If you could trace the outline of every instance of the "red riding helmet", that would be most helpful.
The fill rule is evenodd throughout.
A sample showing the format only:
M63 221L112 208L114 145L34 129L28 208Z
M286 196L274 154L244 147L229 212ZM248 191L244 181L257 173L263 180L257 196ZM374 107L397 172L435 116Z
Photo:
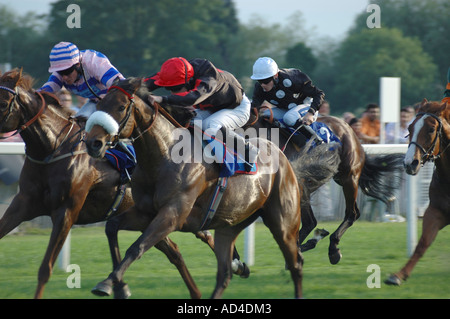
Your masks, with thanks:
M194 75L194 70L192 66L185 58L181 57L177 57L169 59L162 64L160 72L157 73L156 78L155 84L159 86L166 87L176 86L188 83L188 82Z

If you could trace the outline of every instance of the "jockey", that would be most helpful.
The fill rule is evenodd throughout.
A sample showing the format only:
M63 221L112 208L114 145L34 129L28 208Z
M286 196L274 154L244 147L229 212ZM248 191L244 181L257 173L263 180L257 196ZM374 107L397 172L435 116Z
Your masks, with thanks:
M84 50L80 51L74 43L66 42L60 42L53 47L49 55L50 61L50 66L48 70L51 74L48 80L39 90L53 93L57 93L64 87L70 92L76 95L89 99L74 116L78 118L88 118L92 113L96 111L96 105L100 99L106 95L108 89L116 79L124 79L123 75L112 65L107 57L98 51L90 50ZM121 142L116 145L116 149L112 151L113 155L108 153L107 158L112 163L120 162L116 158L123 158L129 162L136 163L134 150L132 146L128 146ZM134 169L134 165L128 164L128 168L122 167L112 164L121 172L121 183L124 184L130 179L131 174Z
M42 86L40 90L56 93L64 87L73 94L89 99L87 103L83 105L76 115L76 117L84 117L88 118L96 109L96 103L106 94L108 89L116 79L124 79L123 75L114 67L106 56L99 52L92 50L84 50L80 51L74 43L66 42L60 42L53 47L50 53L50 66L48 70L51 74L47 82Z
M210 142L214 144L215 160L219 163L223 163L224 153L219 148L224 146L220 141L220 146L215 138L218 133L226 129L225 135L228 143L232 140L234 150L241 149L237 146L244 146L247 157L244 161L247 172L252 168L258 154L258 150L241 136L232 131L243 126L249 120L251 103L245 95L243 88L234 76L229 72L217 69L210 61L198 58L188 61L182 57L175 57L164 62L159 72L147 78L145 82L150 91L163 87L172 93L166 96L149 95L150 104L158 103L163 106L167 105L194 108L196 115L193 119L194 127L198 127L211 137ZM233 170L226 172L224 176L230 176L234 174Z
M306 143L305 137L309 139L314 136L316 144L322 143L322 140L309 126L316 121L318 114L318 109L322 102L324 97L323 91L313 85L311 79L304 73L297 69L279 69L277 64L272 58L266 57L261 57L256 60L253 67L253 72L251 79L256 80L252 101L252 107L259 108L266 102L270 103L274 118L279 122L277 124L281 123L301 133L306 137L296 135L295 140L300 147ZM270 110L266 110L262 113L269 116Z

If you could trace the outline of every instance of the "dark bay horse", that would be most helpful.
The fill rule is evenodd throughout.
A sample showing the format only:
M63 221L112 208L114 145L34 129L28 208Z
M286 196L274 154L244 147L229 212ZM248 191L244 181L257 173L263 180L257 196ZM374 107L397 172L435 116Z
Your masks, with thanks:
M21 223L39 216L49 215L54 223L47 250L39 270L37 287L35 297L41 299L46 284L50 277L54 263L73 224L86 224L103 221L112 205L119 185L119 172L106 162L92 159L87 153L81 139L82 128L77 122L68 118L73 112L60 106L58 100L52 95L35 92L32 88L32 78L21 75L22 71L14 70L4 74L0 79L0 133L18 130L26 145L26 157L19 181L20 190L0 220L0 239ZM201 295L187 269L176 245L166 236L155 246L167 255L170 261L175 264L186 283L193 299ZM131 223L116 225L107 233L114 265L121 261L117 245L117 233L118 229L139 230L139 225ZM121 213L134 204L129 186L127 188L123 199L116 213ZM126 296L130 293L125 285L114 290L118 298Z
M138 165L132 179L133 197L136 203L124 216L131 214L140 216L141 224L147 228L136 242L131 245L120 265L99 285L103 287L122 283L124 273L129 266L156 243L173 231L195 232L200 229L219 176L216 163L195 162L191 160L175 163L172 152L179 141L174 138L174 130L188 130L177 128L165 117L158 112L159 107L149 107L136 93L141 87L141 79L131 78L112 86L103 100L99 102L96 113L91 116L87 124L88 133L86 143L90 155L99 158L103 157L106 150L117 137L132 139L137 155ZM235 175L230 178L219 207L208 228L214 229L215 252L218 264L216 283L212 298L220 298L232 277L231 260L235 240L240 232L260 216L271 231L282 252L294 283L295 297L302 297L302 258L297 243L300 220L300 194L298 182L289 162L279 149L267 140L255 139L250 141L269 151L269 160L263 162L260 157L257 162L259 172L254 175Z
M415 119L409 126L409 135L410 143L406 154L404 160L405 169L407 174L416 175L419 171L422 165L428 161L434 161L435 167L429 189L429 196L430 202L423 215L422 234L413 254L404 267L398 272L391 275L384 283L394 285L399 285L409 277L415 265L424 254L436 237L439 230L450 224L450 113L448 103L428 102L425 98L422 102Z
M344 220L330 237L329 258L331 264L337 264L342 256L337 246L346 230L360 217L360 212L356 202L359 186L366 195L382 200L389 207L394 196L394 191L400 187L400 179L396 178L403 169L403 154L377 155L367 155L364 150L359 140L349 125L342 120L332 116L322 116L317 119L318 122L325 123L340 140L342 145L339 149L340 163L338 171L333 177L336 183L342 186L346 204ZM276 133L279 139L279 146L290 161L296 160L300 150L298 146L290 141L290 134L286 134L286 131L273 126L273 118L262 117L255 112L256 118L249 120L248 126L268 129L268 138L274 134L273 130L278 130ZM301 244L317 225L309 200L310 194L322 185L317 183L313 186L308 185L304 189L301 206L302 214L302 227L299 233L299 240ZM307 243L302 245L302 251L314 248L317 240L312 240L313 244ZM294 170L298 170L293 164Z

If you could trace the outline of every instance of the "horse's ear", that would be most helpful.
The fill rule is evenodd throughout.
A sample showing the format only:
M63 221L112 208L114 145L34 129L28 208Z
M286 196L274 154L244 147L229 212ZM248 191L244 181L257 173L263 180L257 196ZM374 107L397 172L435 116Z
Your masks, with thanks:
M440 106L440 112L444 111L447 107L447 103L445 100Z
M428 103L428 100L425 98L424 98L421 103L421 106L423 106Z
M141 78L130 78L130 79L129 83L134 93L140 88L143 82L143 79Z
M110 85L112 86L115 85L113 86L117 86L120 81L120 79L121 78L117 77L112 81L114 82Z

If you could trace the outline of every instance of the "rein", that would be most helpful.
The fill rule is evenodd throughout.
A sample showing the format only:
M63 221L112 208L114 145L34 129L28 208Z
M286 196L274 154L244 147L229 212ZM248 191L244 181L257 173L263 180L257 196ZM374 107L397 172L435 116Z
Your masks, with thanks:
M41 93L36 91L35 93L40 97L41 102L41 106L37 114L32 118L24 124L19 127L11 136L5 137L0 137L0 139L4 139L9 138L18 134L19 134L36 121L43 113L47 105L46 106L45 100L42 94ZM4 121L9 118L9 114L11 114L13 102L16 101L18 94L16 91L6 87L0 85L0 89L4 90L14 95L13 99L10 101L8 114L5 118ZM19 105L23 108L22 104L18 101L17 101Z
M56 157L54 155L61 147L68 138L70 133L73 129L74 125L74 120L72 123L68 133L67 133L58 147L53 153L48 156L43 160L38 160L34 159L27 154L24 155L32 162L40 164L49 164L63 159L69 157L77 155L86 153L86 150L67 153ZM40 97L41 106L37 114L24 124L19 127L13 135L6 137L0 137L0 140L3 139L9 138L18 134L19 134L34 123L43 113L47 106L47 104L41 92L36 91L35 93ZM11 112L12 106L18 95L16 91L6 87L0 85L0 89L8 92L14 95L14 98L10 101L9 106L10 110L6 118L6 120ZM20 107L24 108L22 104L18 101ZM48 93L44 91L43 93Z
M154 105L150 105L155 111L151 122L148 127L144 130L136 137L132 138L126 139L133 143L151 129L159 113L160 113L176 127L183 128L183 126L176 121L161 105L155 102ZM131 114L131 107L135 105L134 99L134 95L128 92L122 88L118 86L112 86L108 89L108 93L112 89L117 89L123 93L129 98L130 102L128 106L127 113L125 117L120 121L118 135L115 136L118 141L118 137L128 121ZM185 128L189 127L189 122L187 124ZM140 114L139 109L135 108L137 109ZM110 143L114 143L114 141Z
M424 164L428 161L432 161L433 162L438 159L439 159L442 154L449 148L450 144L450 143L442 150L439 149L439 151L437 155L433 155L433 152L436 146L438 137L441 141L443 136L442 131L443 125L440 118L436 115L431 113L423 112L421 112L416 115L416 117L426 115L428 115L434 118L438 123L438 127L436 131L436 134L433 141L427 151L421 145L414 141L411 141L408 146L413 145L417 146L422 153L423 153L422 160L422 164Z

